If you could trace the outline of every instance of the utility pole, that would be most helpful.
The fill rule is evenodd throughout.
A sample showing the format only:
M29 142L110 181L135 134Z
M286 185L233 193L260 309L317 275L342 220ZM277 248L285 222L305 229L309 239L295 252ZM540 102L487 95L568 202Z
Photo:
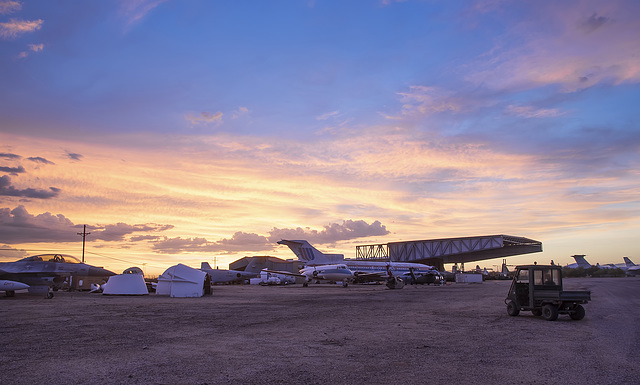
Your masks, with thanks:
M82 259L82 263L86 262L85 261L85 256L84 258L85 252L85 240L86 236L91 234L86 232L86 225L84 225L83 232L81 233L77 233L77 234L82 236L83 240Z

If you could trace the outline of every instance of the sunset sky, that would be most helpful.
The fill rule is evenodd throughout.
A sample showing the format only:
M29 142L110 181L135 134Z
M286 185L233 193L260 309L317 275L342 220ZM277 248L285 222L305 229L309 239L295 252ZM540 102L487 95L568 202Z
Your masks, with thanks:
M87 224L87 262L119 272L130 266L142 266L147 273L158 274L178 262L198 268L201 261L216 262L222 268L242 256L265 255L292 258L291 250L275 243L281 239L306 239L320 250L354 257L357 244L501 234L527 237L543 242L543 253L508 258L510 263L573 263L572 254L586 254L589 263L621 263L624 255L640 264L640 2L636 1L355 1L216 1L212 0L0 1L0 232L1 262L50 251L82 256L81 227ZM502 260L480 261L480 266L498 266Z

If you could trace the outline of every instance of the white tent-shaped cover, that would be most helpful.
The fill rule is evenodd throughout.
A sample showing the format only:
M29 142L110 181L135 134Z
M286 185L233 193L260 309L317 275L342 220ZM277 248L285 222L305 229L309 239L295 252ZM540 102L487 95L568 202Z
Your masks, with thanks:
M124 274L111 276L106 284L103 285L103 295L149 295L148 290L141 269L139 273L129 271L132 269L127 269Z
M178 264L167 269L158 279L158 284L156 290L156 295L168 295L171 297L202 297L204 294L204 284L206 273L182 264Z

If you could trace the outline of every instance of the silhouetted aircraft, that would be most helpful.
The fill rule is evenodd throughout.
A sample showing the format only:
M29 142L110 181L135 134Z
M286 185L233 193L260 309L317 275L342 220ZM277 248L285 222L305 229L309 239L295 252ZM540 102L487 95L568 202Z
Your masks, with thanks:
M248 279L258 277L261 271L266 265L265 258L253 257L246 267L244 271L236 270L212 269L208 262L201 262L201 266L200 270L208 274L211 278L211 284L221 283L241 282Z

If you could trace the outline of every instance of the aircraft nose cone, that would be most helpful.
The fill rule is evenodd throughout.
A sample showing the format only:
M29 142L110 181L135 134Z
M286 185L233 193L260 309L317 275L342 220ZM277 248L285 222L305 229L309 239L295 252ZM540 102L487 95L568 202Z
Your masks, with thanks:
M88 275L91 276L110 276L117 275L113 272L99 267L90 267L89 270Z

